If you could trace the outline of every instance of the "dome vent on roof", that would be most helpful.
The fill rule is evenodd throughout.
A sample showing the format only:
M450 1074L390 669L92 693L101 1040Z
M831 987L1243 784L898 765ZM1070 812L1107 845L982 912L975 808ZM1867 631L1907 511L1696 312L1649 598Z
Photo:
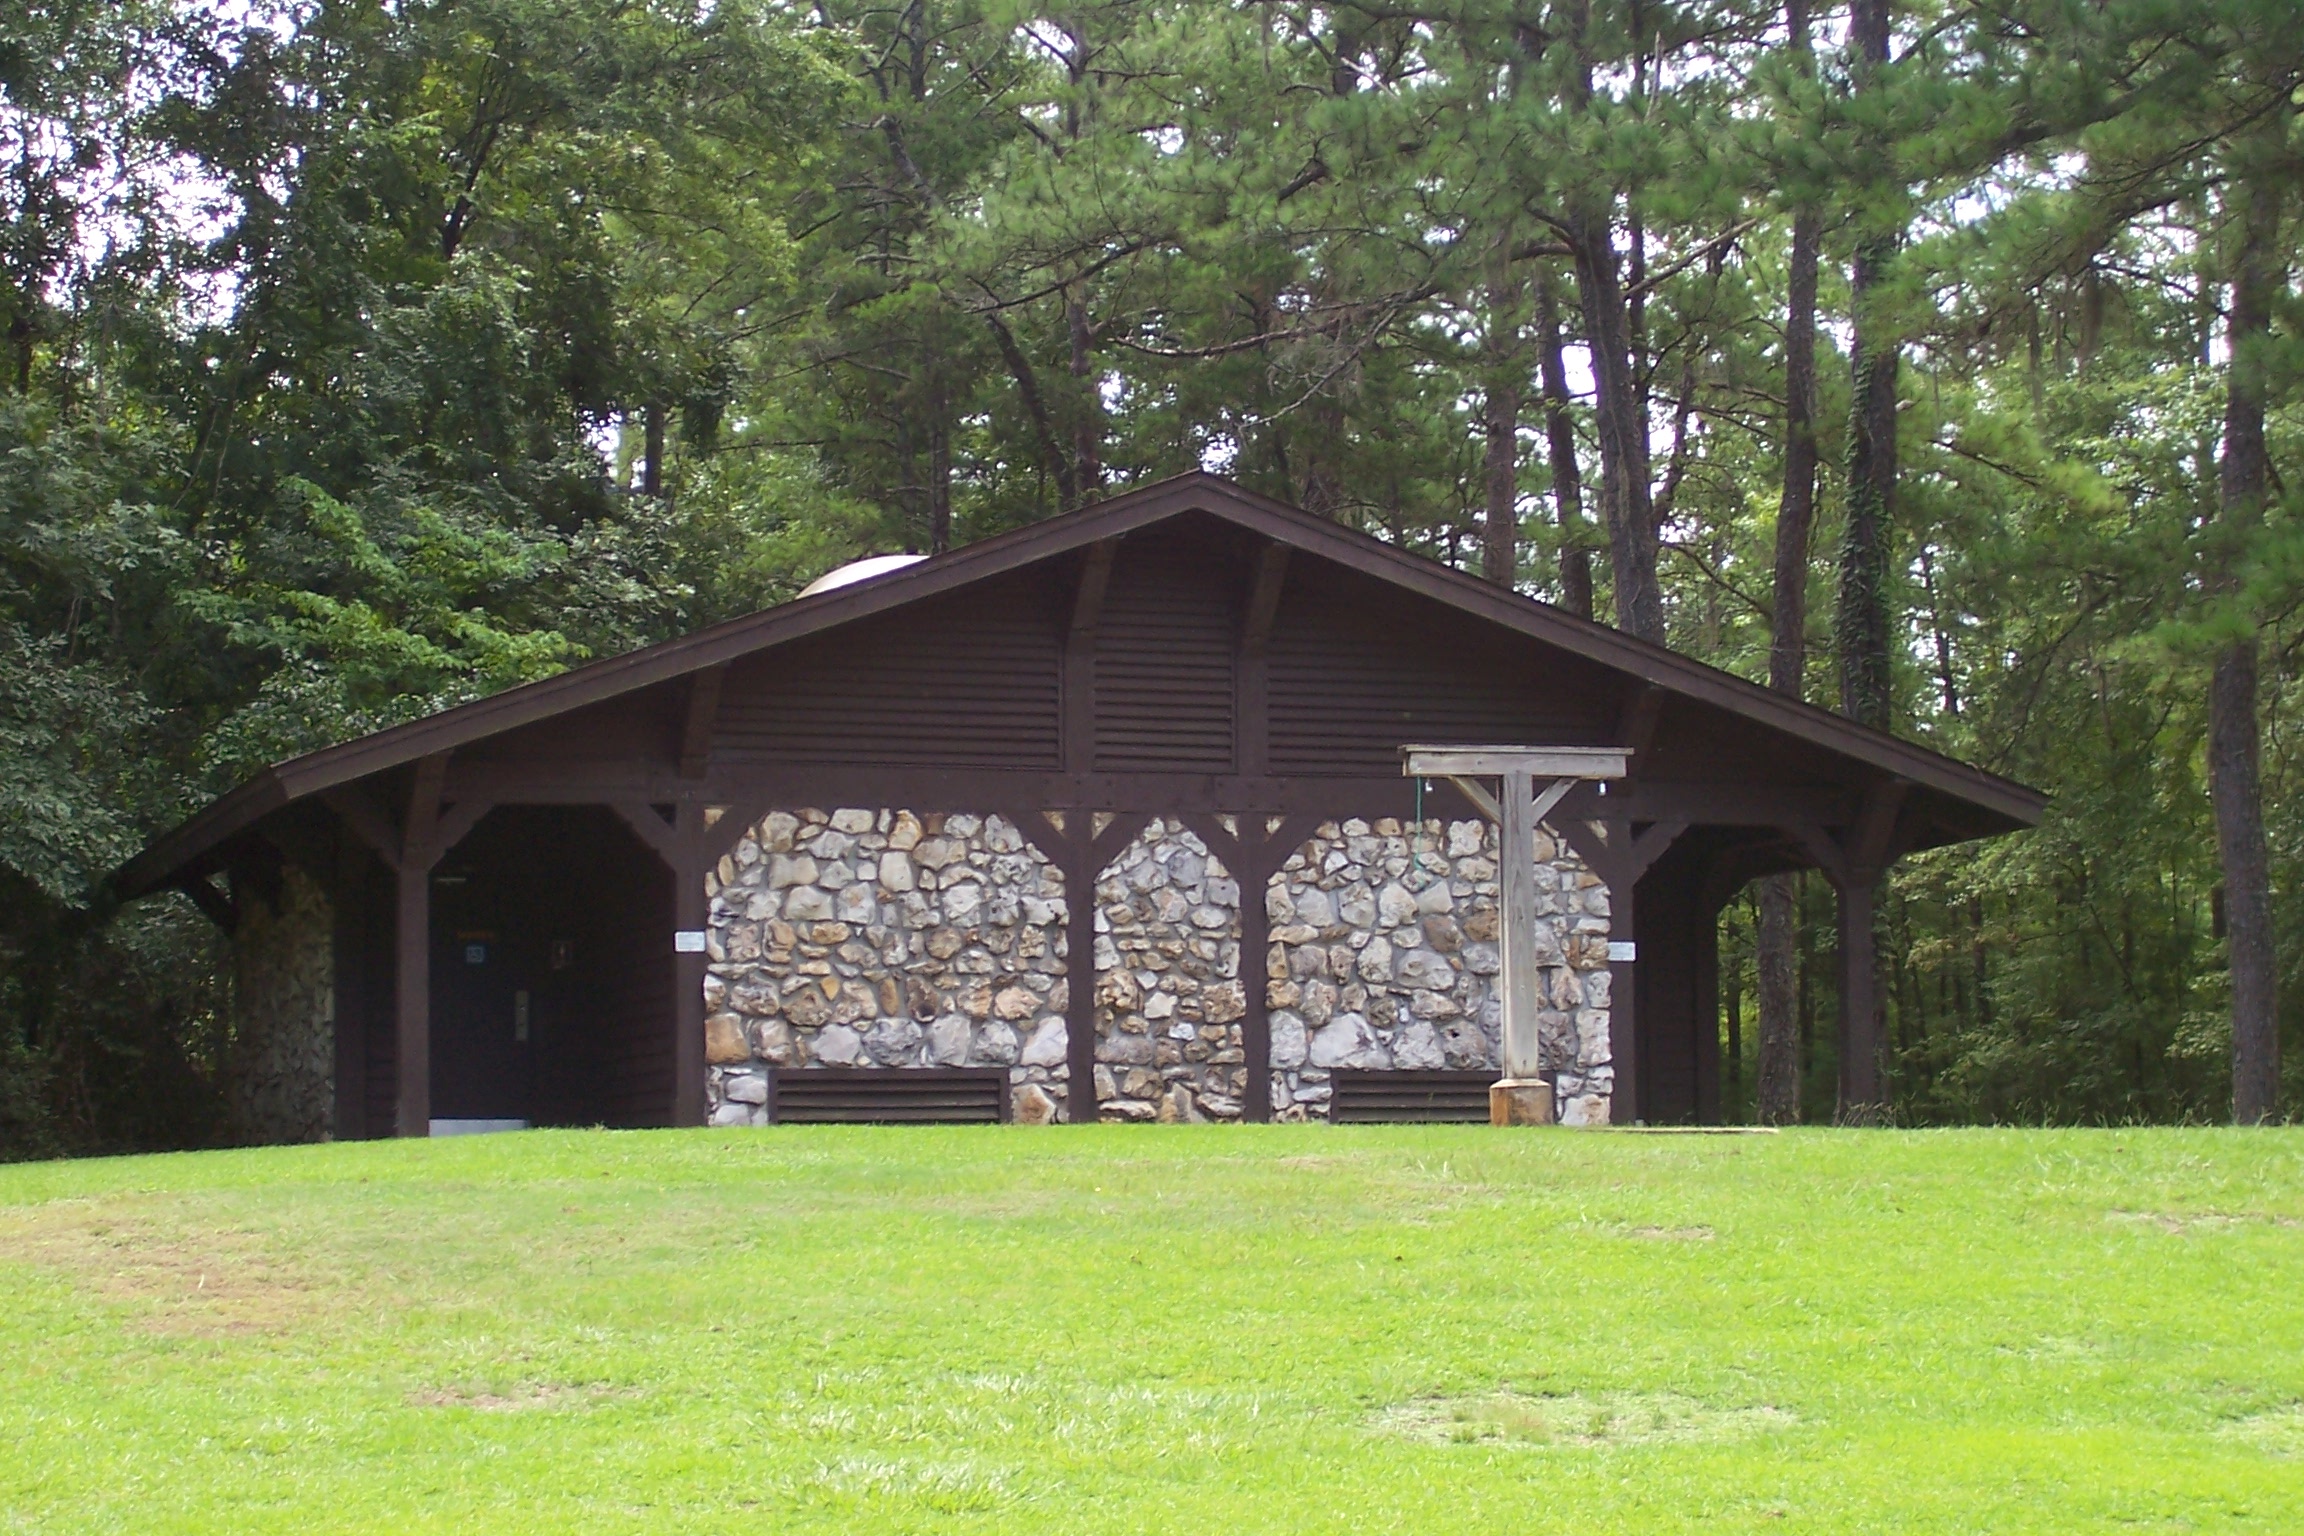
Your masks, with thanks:
M831 591L881 576L919 562L928 557L917 554L889 554L863 558L841 566L821 576L807 586L799 595L805 597Z

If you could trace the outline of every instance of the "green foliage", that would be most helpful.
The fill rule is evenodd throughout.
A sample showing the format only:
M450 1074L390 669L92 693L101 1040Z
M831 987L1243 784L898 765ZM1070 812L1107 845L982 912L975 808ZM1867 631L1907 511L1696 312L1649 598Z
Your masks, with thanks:
M1455 564L1480 559L1488 400L1518 390L1518 587L1557 596L1563 552L1597 549L1619 479L1654 502L1666 633L1685 652L1765 677L1784 434L1784 318L1791 219L1811 209L1822 226L1818 552L1836 549L1845 518L1852 254L1894 249L1863 298L1868 326L1904 338L1898 481L1886 574L1897 729L2051 790L2056 808L2038 834L1914 860L1895 878L1885 919L1897 1113L1923 1121L2203 1118L2221 1102L2226 959L2202 759L2208 658L2241 634L2262 641L2267 821L2281 893L2304 874L2294 729L2304 530L2288 494L2246 528L2217 516L2221 418L2233 363L2220 339L2232 178L2301 167L2293 17L2271 0L1897 5L1892 63L1866 72L1820 13L1810 57L1783 47L1784 7L1769 0L1375 8L1169 0L1056 10L1019 0L787 7L770 0L330 0L300 8L0 3L0 882L0 1026L9 1065L10 1149L135 1144L66 1068L173 1032L193 1078L214 1065L228 1009L212 943L181 910L112 928L102 876L140 842L263 763L756 608L857 553L943 549L1198 464ZM1616 252L1647 462L1604 465L1589 393L1570 403L1584 510L1564 516L1543 431L1537 293L1561 295L1572 376L1588 390L1575 231L1597 223ZM2238 359L2266 381L2275 485L2304 485L2304 298L2283 281L2273 335ZM1803 905L1811 1112L1830 1109L1831 903L1814 887ZM1834 698L1833 571L1812 561L1806 696ZM2304 906L2281 895L2282 954L2303 968Z

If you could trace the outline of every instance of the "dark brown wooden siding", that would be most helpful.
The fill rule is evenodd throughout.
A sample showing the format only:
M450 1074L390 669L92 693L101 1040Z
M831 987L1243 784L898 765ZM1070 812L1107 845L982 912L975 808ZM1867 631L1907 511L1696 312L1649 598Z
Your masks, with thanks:
M1615 691L1591 669L1355 575L1309 561L1291 567L1269 646L1271 708L1270 761L1278 774L1386 774L1400 771L1399 747L1410 742L1589 744L1604 734L1592 708Z
M635 865L628 895L625 941L600 999L599 1121L614 1128L670 1125L673 1087L675 954L672 948L672 892L669 872L658 863L652 872Z
M1126 539L1115 560L1098 634L1095 697L1095 765L1098 770L1229 771L1234 761L1234 658L1239 627L1238 598L1243 573L1225 557L1222 546L1192 535L1192 530L1162 528Z
M1058 767L1060 642L1056 595L1046 574L1029 572L920 604L898 616L860 621L732 667L722 692L713 756L723 762L872 762L1025 768Z

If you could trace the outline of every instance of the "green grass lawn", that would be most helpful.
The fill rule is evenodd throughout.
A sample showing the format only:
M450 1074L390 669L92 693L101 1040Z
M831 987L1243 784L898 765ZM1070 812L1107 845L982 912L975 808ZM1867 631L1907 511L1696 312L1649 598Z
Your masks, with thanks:
M1305 1126L551 1133L0 1168L0 1531L880 1531L1467 1532L2304 1530L2304 1133L2219 1131L1830 1133L1716 1137Z

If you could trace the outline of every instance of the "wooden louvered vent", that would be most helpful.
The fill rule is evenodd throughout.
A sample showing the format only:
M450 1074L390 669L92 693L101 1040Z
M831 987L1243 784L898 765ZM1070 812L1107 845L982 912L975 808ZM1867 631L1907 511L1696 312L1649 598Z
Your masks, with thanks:
M1233 764L1233 658L1238 620L1230 574L1211 567L1206 551L1169 537L1130 538L1117 560L1103 608L1098 640L1095 695L1095 767L1101 771L1155 770L1224 772Z
M731 672L720 706L714 753L727 761L936 763L940 765L1046 769L1058 766L1060 650L1056 621L1044 593L1020 581L939 599L898 615L858 621Z
M1590 729L1564 710L1531 657L1497 654L1494 637L1468 633L1369 583L1333 579L1311 571L1290 577L1270 643L1270 760L1274 773L1391 775L1400 772L1399 748L1408 742L1574 742L1588 739Z
M807 1068L772 1073L771 1120L781 1123L997 1123L1009 1120L1008 1074L1004 1068L937 1068L919 1069Z
M1489 1089L1497 1077L1493 1070L1369 1070L1337 1069L1332 1073L1330 1119L1337 1123L1440 1122L1486 1123L1490 1120Z

